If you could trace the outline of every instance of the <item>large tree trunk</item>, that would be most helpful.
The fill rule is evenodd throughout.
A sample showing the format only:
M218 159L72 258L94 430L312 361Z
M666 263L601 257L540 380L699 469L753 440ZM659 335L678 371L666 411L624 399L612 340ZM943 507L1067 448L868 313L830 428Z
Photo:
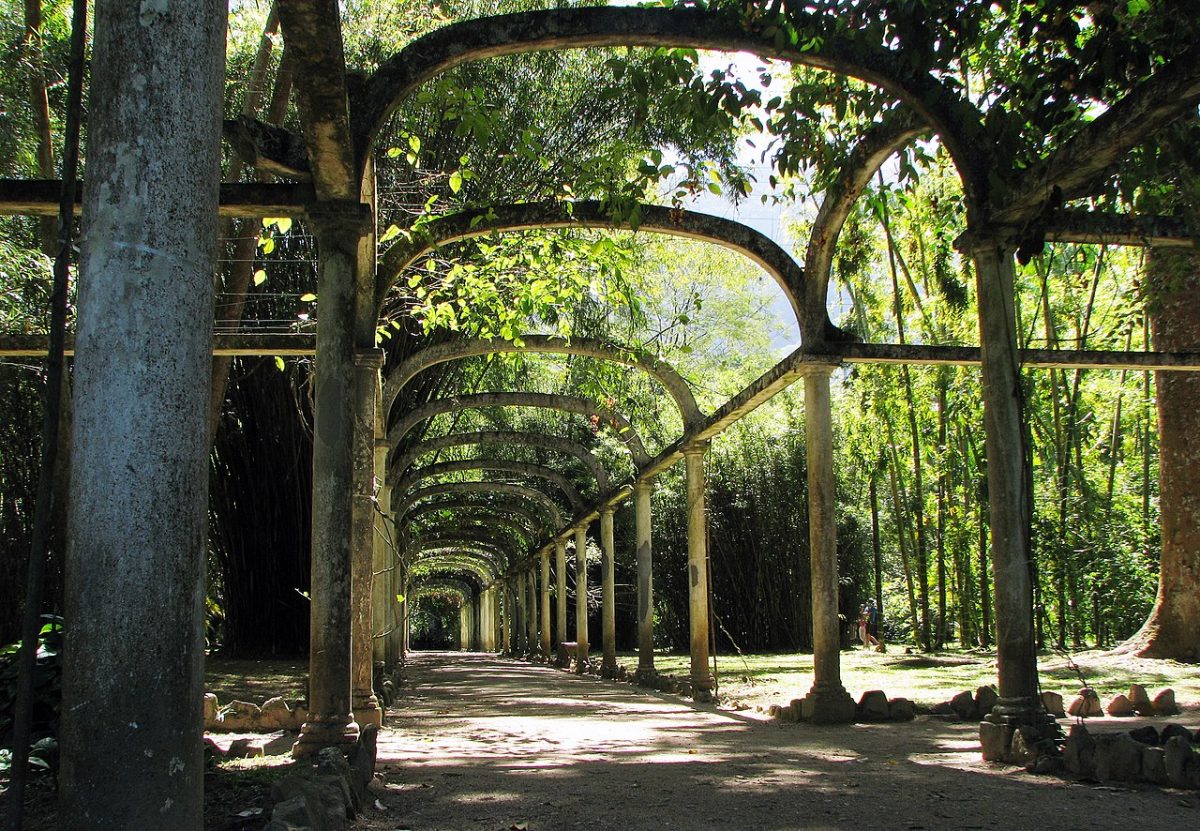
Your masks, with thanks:
M1200 372L1158 372L1156 382L1160 437L1160 522L1162 537L1159 586L1155 605L1141 630L1118 649L1142 656L1194 661L1200 659L1200 589L1200 486L1194 474L1200 463L1200 410L1195 406L1200 397ZM1200 291L1200 258L1193 252L1151 249L1147 261L1148 307L1156 350L1194 350L1200 347L1200 313L1194 301Z

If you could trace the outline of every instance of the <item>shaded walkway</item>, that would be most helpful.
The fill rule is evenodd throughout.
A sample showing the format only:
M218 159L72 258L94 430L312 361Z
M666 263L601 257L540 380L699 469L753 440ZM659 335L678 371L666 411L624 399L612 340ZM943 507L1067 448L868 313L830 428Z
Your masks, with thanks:
M408 684L380 739L380 768L390 785L382 800L388 812L355 827L423 830L527 828L531 831L574 828L649 831L660 829L1028 829L1036 827L1174 829L1196 822L1200 801L1195 794L1144 788L1094 787L980 763L974 726L920 720L910 724L820 728L807 725L778 725L593 678L579 678L554 669L476 654L419 652L411 656Z

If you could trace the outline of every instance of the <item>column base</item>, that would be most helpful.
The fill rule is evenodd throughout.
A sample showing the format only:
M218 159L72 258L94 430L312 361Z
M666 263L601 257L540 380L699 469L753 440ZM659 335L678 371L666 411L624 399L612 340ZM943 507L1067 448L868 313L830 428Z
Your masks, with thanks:
M707 672L700 674L693 673L690 677L691 696L695 702L702 703L710 703L714 700L713 693L714 682L711 673Z
M617 678L619 673L618 665L615 662L611 663L603 662L601 666L600 673L601 677L610 680Z
M834 685L822 684L815 685L801 701L800 711L798 715L800 720L816 724L843 724L854 723L856 716L856 706L853 699L841 684Z
M633 675L634 683L640 686L644 686L653 687L658 676L657 670L652 666L639 666Z
M979 732L983 760L1026 765L1038 756L1038 745L1054 742L1060 735L1057 720L1047 712L1032 697L1002 698L980 724Z
M315 755L325 747L333 747L348 748L357 743L360 731L359 726L354 720L339 720L332 721L307 721L302 725L299 736L292 748L293 758L302 758Z
M367 694L355 692L352 696L352 705L354 719L360 727L369 724L382 725L383 712L378 699L374 693Z

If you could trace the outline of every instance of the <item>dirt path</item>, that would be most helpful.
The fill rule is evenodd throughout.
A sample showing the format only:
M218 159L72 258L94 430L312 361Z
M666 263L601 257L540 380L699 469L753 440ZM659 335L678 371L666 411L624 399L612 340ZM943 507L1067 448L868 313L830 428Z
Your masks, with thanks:
M979 762L974 727L919 719L916 723L829 728L776 724L597 679L576 677L554 669L474 654L426 653L413 656L405 695L390 714L380 742L380 769L390 785L381 800L385 808L355 828L424 831L527 829L531 831L583 828L596 831L659 831L663 829L939 829L1175 829L1194 826L1200 817L1200 798L1194 793L1137 787L1114 788L1065 782Z

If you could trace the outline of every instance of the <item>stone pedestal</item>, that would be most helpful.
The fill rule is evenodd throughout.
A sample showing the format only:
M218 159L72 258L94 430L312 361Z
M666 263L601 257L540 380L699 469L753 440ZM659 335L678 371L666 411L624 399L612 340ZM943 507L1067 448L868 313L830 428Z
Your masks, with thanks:
M816 684L802 700L798 716L801 720L815 724L839 724L854 723L856 714L856 708L854 700L840 683L834 684Z

